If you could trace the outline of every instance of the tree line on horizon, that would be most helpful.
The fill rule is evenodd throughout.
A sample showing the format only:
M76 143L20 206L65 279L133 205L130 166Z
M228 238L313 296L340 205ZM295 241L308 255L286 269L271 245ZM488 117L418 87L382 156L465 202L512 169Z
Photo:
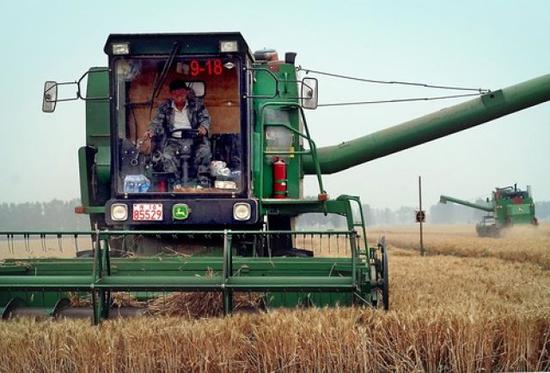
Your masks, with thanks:
M81 214L77 214L73 211L76 206L80 206L80 200L76 199L65 201L55 199L49 202L0 203L0 230L60 230L64 231L77 230L89 230L90 228L88 215Z
M74 208L80 205L80 199L65 201L55 199L49 202L0 203L0 230L6 231L11 230L60 230L64 231L77 230L90 230L88 215L75 213ZM485 212L454 204L434 204L426 212L426 223L433 224L475 224L480 220ZM363 208L367 225L391 225L414 224L416 208L404 206L396 209L382 208L372 208L366 203ZM326 226L337 228L345 226L345 221L341 216L333 215L325 216L321 214L304 214L298 218L297 228L319 227ZM541 221L550 221L550 201L542 201L535 204L537 218Z

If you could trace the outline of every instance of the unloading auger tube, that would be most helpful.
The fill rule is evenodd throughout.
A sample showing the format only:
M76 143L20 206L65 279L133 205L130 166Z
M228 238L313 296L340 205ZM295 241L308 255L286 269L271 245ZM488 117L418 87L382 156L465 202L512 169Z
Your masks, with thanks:
M494 208L493 206L483 205L478 204L458 199L453 197L442 195L440 197L440 203L445 203L450 202L470 207L476 209L488 212L494 212Z
M349 141L340 144L317 149L317 157L322 174L332 174L369 161L449 135L550 100L550 73L506 88L484 94L479 97L371 134ZM311 156L304 156L304 174L315 174L315 164Z

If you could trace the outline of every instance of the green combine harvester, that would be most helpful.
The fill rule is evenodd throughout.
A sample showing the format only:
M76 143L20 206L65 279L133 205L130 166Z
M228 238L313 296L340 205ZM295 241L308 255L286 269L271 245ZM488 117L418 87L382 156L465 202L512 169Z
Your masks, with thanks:
M466 102L339 145L317 148L303 110L317 108L318 86L316 78L300 76L294 53L286 53L283 61L270 49L252 53L241 33L205 33L201 34L110 34L104 49L108 57L108 67L91 67L78 82L45 83L43 111L52 112L59 101L82 99L86 102L86 144L78 150L82 206L75 210L90 216L91 230L71 232L1 232L5 249L17 256L16 246L23 244L29 253L45 250L52 241L62 247L74 242L76 258L5 259L0 265L0 312L4 318L24 314L60 316L87 315L96 323L111 316L135 312L112 306L115 293L128 292L143 300L178 292L220 292L225 313L233 312L235 293L260 293L266 308L308 306L367 305L389 309L388 257L384 239L369 246L360 199L346 194L331 199L323 187L323 174L331 174L469 128L546 101L550 100L550 74L500 90L489 92ZM347 226L342 230L296 231L294 224L296 217L311 213L342 216ZM186 117L163 105L168 97L183 88L187 92ZM313 174L319 187L316 199L303 198L303 176ZM76 294L89 299L89 309L79 308L70 300ZM152 127L150 122L166 120L172 116L175 124L172 128ZM58 93L74 84L76 95L65 99ZM198 145L210 168L196 162ZM176 151L167 152L170 143L180 144ZM192 128L197 121L209 129ZM209 124L205 121L203 106L208 110Z
M476 226L476 232L481 237L499 237L502 229L516 225L538 225L538 221L535 215L535 205L532 196L531 189L528 185L526 192L518 188L516 183L514 186L509 186L495 189L492 193L491 200L487 199L485 204L474 203L443 195L440 196L440 203L445 203L450 202L466 206L483 211L487 213Z

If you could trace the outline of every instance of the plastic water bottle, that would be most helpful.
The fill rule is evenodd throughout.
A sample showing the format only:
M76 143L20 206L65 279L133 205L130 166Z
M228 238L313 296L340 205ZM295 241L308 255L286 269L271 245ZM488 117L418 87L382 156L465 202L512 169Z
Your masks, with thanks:
M210 165L211 176L214 177L220 176L222 175L221 172L225 167L226 169L226 163L222 161L212 161Z
M139 174L141 175L129 175L125 176L124 181L124 193L143 193L148 191L151 185L150 181L146 176Z
M239 181L241 176L241 171L239 170L233 170L235 171L231 171L230 176L231 174L231 179L235 181Z
M140 193L144 193L148 191L149 191L150 187L151 187L151 183L149 179L143 175L139 175L140 177L140 181L138 184L138 189Z
M219 176L226 177L226 178L230 176L231 174L231 170L229 168L225 167L219 170Z

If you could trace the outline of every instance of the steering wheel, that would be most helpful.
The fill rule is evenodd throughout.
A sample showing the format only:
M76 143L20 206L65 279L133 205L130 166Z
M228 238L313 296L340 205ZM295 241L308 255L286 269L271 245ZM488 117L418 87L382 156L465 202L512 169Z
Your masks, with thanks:
M198 137L200 132L196 129L189 129L185 128L183 129L176 129L170 132L170 136L174 138L189 139L194 139ZM174 134L179 134L177 133L181 134L178 136L174 136Z

